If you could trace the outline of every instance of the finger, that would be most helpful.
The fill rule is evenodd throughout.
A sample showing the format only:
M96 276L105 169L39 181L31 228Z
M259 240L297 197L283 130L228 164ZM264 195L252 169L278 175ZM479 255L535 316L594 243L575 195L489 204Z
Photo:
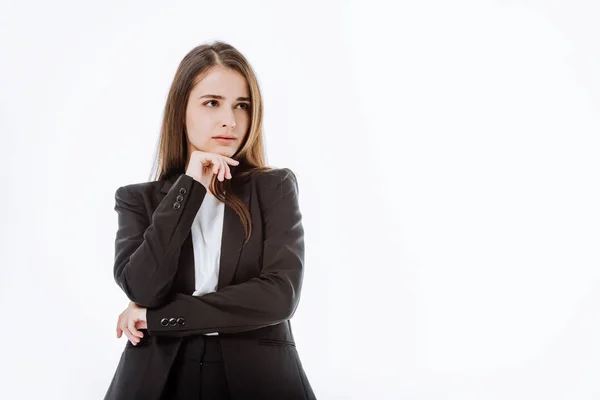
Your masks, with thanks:
M220 164L219 176L219 180L222 181L224 180L225 168L225 163L223 160L219 160Z
M122 317L123 313L121 313L118 318L117 323L116 332L117 330L117 338L120 338L122 335L123 331L121 327L122 323Z
M136 322L135 323L135 328L139 330L142 338L144 337L144 332L141 331L141 329L145 329L147 328L146 321L145 321L141 318L137 318Z
M127 324L127 321L124 321L122 328L123 331L127 337L132 343L133 344L137 344L140 340L140 338L139 338L132 332Z
M230 171L229 165L227 164L226 160L223 160L223 173L224 179L230 179L231 176Z
M135 322L133 318L129 316L128 321L128 328L130 332L136 336L141 337L144 335L139 331L137 329L135 326Z
M217 175L219 171L221 165L219 157L217 154L212 154L211 163L212 161L212 170L215 175Z
M223 161L220 159L218 159L218 171L217 178L219 181L223 181Z
M124 331L128 339L131 343L135 345L138 343L139 343L140 339L131 333L128 328L125 328Z
M132 341L133 344L132 338L131 340L132 336L131 333L127 328L125 321L121 321L119 328L120 329L122 333L124 333L128 340Z
M239 161L235 160L235 159L224 156L223 157L227 163L234 165L238 165L239 163Z

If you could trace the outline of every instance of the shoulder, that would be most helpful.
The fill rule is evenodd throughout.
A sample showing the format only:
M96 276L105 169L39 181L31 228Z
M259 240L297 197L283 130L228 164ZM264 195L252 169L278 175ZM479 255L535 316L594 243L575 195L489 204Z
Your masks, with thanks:
M281 187L298 189L298 181L295 173L290 168L285 167L281 168L272 168L269 170L262 171L256 174L255 179L259 190L264 191L272 191Z
M299 199L298 187L298 183L296 175L290 168L271 168L273 169L261 171L256 174L254 186L257 192L259 200L265 210L273 209L277 204L282 205L287 204L288 206L292 204L297 204Z
M120 186L116 189L115 196L118 200L125 200L133 198L146 197L150 196L157 191L161 189L165 182L163 181L150 181L148 182L141 182L128 184Z

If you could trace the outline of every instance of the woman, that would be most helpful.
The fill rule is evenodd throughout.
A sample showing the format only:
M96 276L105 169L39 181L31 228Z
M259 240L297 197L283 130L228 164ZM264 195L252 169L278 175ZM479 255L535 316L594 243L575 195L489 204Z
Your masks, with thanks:
M166 101L158 151L156 180L119 187L115 194L118 223L115 244L114 278L131 302L118 318L117 337L125 333L128 339L105 399L316 399L296 351L290 321L299 303L303 276L304 246L302 219L298 202L298 187L295 175L289 168L268 168L265 163L262 133L262 100L256 76L245 58L232 46L222 42L195 47L184 57L177 70Z

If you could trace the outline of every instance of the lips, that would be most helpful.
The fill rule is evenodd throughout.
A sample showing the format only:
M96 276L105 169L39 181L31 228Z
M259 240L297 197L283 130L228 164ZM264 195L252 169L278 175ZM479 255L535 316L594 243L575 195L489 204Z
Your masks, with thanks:
M217 141L217 142L221 144L228 145L234 142L235 140L235 138L219 137L214 137L213 139Z

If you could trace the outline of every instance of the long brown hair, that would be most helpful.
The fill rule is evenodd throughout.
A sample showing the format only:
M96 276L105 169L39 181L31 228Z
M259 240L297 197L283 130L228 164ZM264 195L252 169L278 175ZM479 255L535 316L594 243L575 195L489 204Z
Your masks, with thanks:
M150 180L163 180L185 172L188 154L185 125L186 109L190 93L196 83L203 78L210 68L217 66L227 67L240 73L245 77L250 93L250 126L245 138L237 152L231 157L240 162L237 166L229 166L233 177L222 182L213 175L210 185L210 190L217 198L235 211L243 223L245 231L245 243L249 240L252 231L251 220L249 211L233 191L231 181L248 178L250 174L273 169L266 165L262 129L263 109L262 98L256 75L245 57L231 45L221 41L216 41L211 44L202 44L189 51L179 65L170 88L164 110L161 130L154 163L154 177L150 176Z

